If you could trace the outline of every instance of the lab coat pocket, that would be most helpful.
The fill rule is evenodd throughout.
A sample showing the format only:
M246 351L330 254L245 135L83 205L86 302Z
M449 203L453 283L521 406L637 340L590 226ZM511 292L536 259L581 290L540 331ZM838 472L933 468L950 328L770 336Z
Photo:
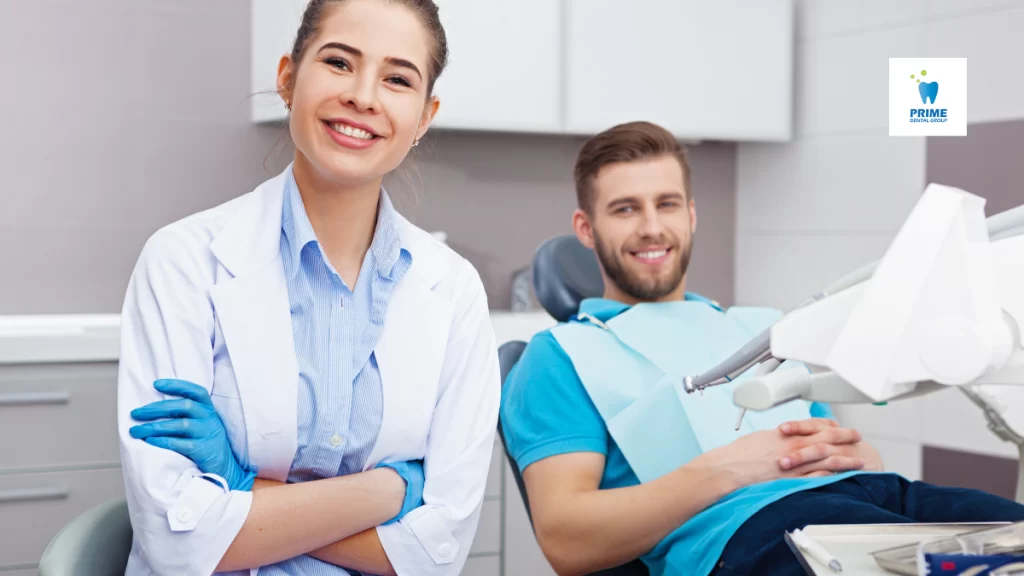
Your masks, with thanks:
M227 396L215 392L211 394L211 399L218 414L225 427L235 458L243 468L249 468L249 455L245 421L240 398Z

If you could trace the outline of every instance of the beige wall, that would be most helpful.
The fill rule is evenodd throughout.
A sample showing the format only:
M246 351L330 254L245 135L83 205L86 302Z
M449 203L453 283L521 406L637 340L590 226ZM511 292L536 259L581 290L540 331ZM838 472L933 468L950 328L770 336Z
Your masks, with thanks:
M272 128L251 126L247 121L248 59L248 0L141 2L134 0L91 0L87 2L35 0L28 2L0 2L0 53L5 54L4 90L0 90L0 110L4 110L4 139L0 140L0 167L5 179L0 198L0 313L118 313L129 274L145 239L160 226L249 190L269 175L262 165L280 135ZM270 158L269 166L280 165L280 158Z

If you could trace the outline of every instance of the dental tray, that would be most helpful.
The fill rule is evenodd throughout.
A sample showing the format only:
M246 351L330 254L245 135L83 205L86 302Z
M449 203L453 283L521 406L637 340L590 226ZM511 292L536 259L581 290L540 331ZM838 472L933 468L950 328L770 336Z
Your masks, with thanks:
M1009 523L952 523L930 524L925 523L879 524L809 525L802 529L804 533L819 543L841 562L843 570L839 575L809 555L805 556L791 541L787 534L783 534L787 543L809 576L840 576L845 575L868 576L890 576L894 573L917 576L913 556L909 564L893 563L891 568L885 568L878 564L872 554L893 551L899 547L915 545L921 541L950 536L1008 524Z
M912 576L917 574L916 562L920 541L925 543L920 546L922 554L936 554L1011 555L1024 555L1024 522L1011 523L1002 523L994 526L960 525L968 529L961 534L947 535L938 535L920 539L916 542L874 552L872 555L879 566L893 572Z

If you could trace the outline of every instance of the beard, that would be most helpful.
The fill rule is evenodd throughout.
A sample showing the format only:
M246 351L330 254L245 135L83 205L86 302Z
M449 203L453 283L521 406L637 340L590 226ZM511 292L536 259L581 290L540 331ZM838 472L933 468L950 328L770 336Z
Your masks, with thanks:
M593 234L596 248L595 252L607 276L618 288L631 297L639 301L656 301L670 294L677 289L686 273L692 252L692 235L689 244L683 247L673 248L678 254L674 261L670 261L671 268L670 273L651 278L642 277L629 271L624 261L624 256L619 252L605 244L595 230Z

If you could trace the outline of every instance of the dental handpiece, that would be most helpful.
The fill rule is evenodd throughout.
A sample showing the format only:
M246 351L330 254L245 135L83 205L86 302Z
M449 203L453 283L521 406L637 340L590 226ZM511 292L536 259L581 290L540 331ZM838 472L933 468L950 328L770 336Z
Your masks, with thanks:
M691 393L730 382L752 367L773 357L770 350L770 341L771 329L769 328L763 331L734 354L708 371L698 375L685 377L683 382L685 391ZM805 306L823 298L828 294L820 292L796 308Z

